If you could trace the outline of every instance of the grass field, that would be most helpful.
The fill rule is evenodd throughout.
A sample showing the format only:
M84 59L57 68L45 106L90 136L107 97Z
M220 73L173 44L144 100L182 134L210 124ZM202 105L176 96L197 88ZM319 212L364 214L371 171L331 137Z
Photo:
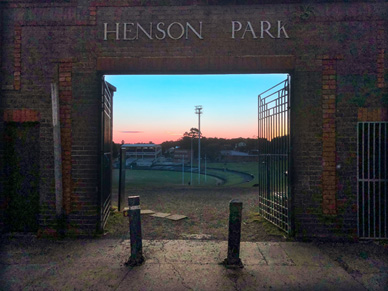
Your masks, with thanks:
M155 187L162 186L160 187L171 186L182 186L182 173L173 171L147 170L132 170L126 169L126 187ZM205 182L205 178L202 174L201 181L201 186L216 186L220 181L214 177L208 176ZM119 169L114 169L112 174L113 178L112 185L113 188L118 188L119 176ZM191 176L190 173L185 173L184 180L184 185L188 185ZM193 174L193 185L197 187L198 176L197 174Z
M216 168L223 171L216 171L209 169L208 170L209 173L213 173L221 177L226 180L225 186L251 187L257 183L258 169L258 162L242 162L240 163L208 163L208 168ZM245 182L245 180L241 176L236 173L225 171L223 170L229 170L241 172L250 175L254 176L253 180L249 182Z
M258 169L257 162L247 162L243 163L207 163L207 178L205 175L201 175L201 186L224 186L251 187L257 183L257 177ZM155 187L159 186L163 187L168 186L189 185L191 175L187 171L184 176L184 185L182 182L182 173L174 171L150 170L132 170L126 169L126 187ZM113 188L117 188L119 171L118 169L113 169L113 179L112 184ZM193 181L190 183L194 186L198 186L198 174L193 172ZM246 182L247 178L246 174L255 176L252 181ZM232 172L228 170L241 172L240 173ZM221 178L222 180L215 178L217 177Z

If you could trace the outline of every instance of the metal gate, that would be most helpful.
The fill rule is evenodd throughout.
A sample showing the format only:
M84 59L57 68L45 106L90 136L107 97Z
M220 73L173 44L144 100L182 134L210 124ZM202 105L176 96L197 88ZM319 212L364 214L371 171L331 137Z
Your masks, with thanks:
M259 95L258 100L258 139L259 161L258 181L259 195L259 213L266 219L289 234L291 230L290 215L289 211L290 207L290 174L289 176L290 163L290 75L287 79L264 92Z
M104 229L106 222L108 218L111 204L112 169L112 115L113 95L117 88L106 82L103 77L102 82L101 107L101 158L100 163L101 167L100 188L100 230Z
M358 122L358 185L357 189L358 195L358 234L360 238L375 239L388 239L387 215L388 201L387 202L388 190L388 136L388 122Z

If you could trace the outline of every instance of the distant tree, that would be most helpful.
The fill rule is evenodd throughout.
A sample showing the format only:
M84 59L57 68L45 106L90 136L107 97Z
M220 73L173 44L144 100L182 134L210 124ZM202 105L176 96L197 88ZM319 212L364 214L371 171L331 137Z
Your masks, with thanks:
M253 151L257 153L257 150L263 152L269 143L269 141L265 139L251 138L241 138L243 137L229 139L221 138L213 138L201 137L201 152L207 156L208 161L219 161L221 158L221 150L236 150L246 152L248 153ZM184 149L190 150L191 146L192 138L197 140L199 132L197 128L191 128L190 131L186 131L181 138L175 141L166 141L162 143L162 147L164 154L171 148L181 147L179 148ZM198 146L198 142L193 142L193 147L194 155L196 155L197 150ZM278 139L275 139L276 144L280 145L284 143L278 141ZM239 147L235 146L242 143L247 146L241 146Z
M165 153L167 153L169 149L173 147L174 149L177 145L178 141L166 141L161 144L162 148L162 152Z

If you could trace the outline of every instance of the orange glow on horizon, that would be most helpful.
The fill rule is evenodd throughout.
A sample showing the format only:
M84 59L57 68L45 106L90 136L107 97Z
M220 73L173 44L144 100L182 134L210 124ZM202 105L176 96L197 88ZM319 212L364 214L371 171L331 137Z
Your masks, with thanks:
M121 143L123 139L125 143L147 143L152 142L156 144L160 144L166 141L177 141L183 137L184 132L180 133L176 133L172 132L168 133L162 132L164 133L145 133L147 132L139 133L122 133L118 131L113 131L113 142L122 144ZM239 131L229 132L225 130L225 132L218 133L211 132L207 133L203 133L203 136L207 138L223 138L227 139L240 138L257 138L257 130L249 132L248 134L247 130Z

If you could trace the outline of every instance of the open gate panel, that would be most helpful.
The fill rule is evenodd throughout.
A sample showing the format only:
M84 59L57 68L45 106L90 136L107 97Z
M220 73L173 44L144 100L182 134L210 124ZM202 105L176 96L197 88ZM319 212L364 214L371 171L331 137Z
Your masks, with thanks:
M289 210L290 197L289 176L289 165L290 161L289 157L290 147L290 79L289 75L287 79L259 95L258 114L258 127L259 173L258 177L259 199L259 213L266 219L288 233L291 232Z

